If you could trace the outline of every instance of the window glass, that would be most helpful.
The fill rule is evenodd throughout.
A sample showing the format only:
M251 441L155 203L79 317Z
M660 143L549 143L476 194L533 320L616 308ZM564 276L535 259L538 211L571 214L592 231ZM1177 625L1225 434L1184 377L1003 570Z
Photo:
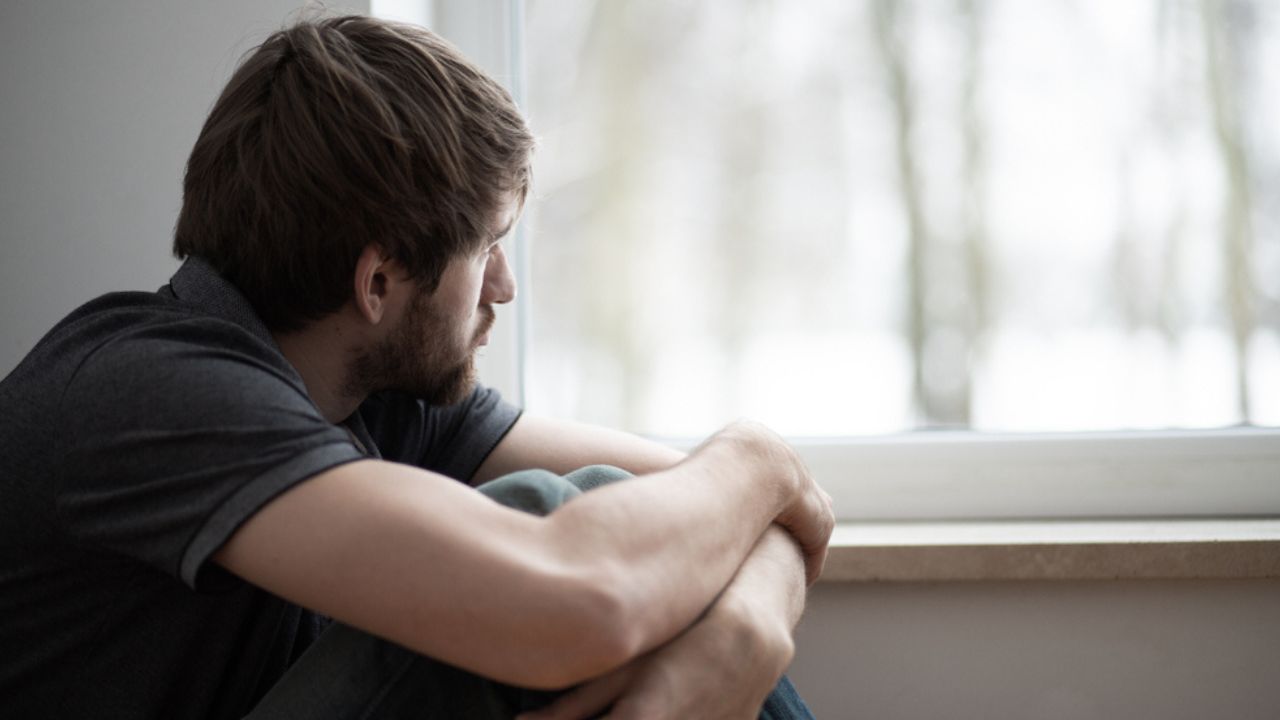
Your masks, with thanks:
M1280 7L1264 2L1159 0L1048 2L781 0L606 0L571 3L529 0L526 7L527 107L539 140L530 236L528 404L536 410L658 435L699 435L736 416L754 416L791 435L836 436L942 427L1002 431L1093 430L1280 424L1280 84Z

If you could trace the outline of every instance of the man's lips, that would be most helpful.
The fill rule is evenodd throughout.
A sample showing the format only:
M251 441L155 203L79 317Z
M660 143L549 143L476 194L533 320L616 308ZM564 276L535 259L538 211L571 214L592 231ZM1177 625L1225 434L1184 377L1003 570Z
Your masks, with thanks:
M491 305L485 305L480 307L480 312L482 316L481 325L477 332L477 336L476 343L477 347L487 345L489 341L489 334L496 320L496 315Z

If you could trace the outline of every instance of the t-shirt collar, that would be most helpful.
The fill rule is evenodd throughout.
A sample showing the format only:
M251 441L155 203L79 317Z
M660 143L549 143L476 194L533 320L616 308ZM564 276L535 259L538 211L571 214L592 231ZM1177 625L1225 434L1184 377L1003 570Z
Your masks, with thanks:
M196 306L209 314L233 322L274 346L275 342L270 332L241 292L230 282L224 278L203 259L194 256L187 259L170 280L170 287L179 300Z

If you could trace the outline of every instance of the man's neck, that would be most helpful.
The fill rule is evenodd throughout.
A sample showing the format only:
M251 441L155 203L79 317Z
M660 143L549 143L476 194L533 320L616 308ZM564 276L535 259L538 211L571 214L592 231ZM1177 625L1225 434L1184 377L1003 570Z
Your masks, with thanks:
M299 331L288 333L272 333L277 345L302 378L308 394L326 419L336 424L348 418L365 399L365 394L351 395L347 380L350 338L343 330L343 323L335 316L311 324Z

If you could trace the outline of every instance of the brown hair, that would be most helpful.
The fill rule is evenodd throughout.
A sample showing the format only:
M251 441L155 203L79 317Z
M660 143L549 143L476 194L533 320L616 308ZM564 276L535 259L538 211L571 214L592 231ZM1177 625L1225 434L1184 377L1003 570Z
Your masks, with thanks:
M492 216L511 192L522 202L527 192L532 136L508 93L439 37L424 29L360 16L308 20L273 34L243 60L209 114L185 169L183 205L175 230L174 253L180 258L201 256L243 292L269 328L288 332L337 310L351 297L355 262L366 246L375 245L402 263L427 291L433 291L450 259L476 247L488 237Z

